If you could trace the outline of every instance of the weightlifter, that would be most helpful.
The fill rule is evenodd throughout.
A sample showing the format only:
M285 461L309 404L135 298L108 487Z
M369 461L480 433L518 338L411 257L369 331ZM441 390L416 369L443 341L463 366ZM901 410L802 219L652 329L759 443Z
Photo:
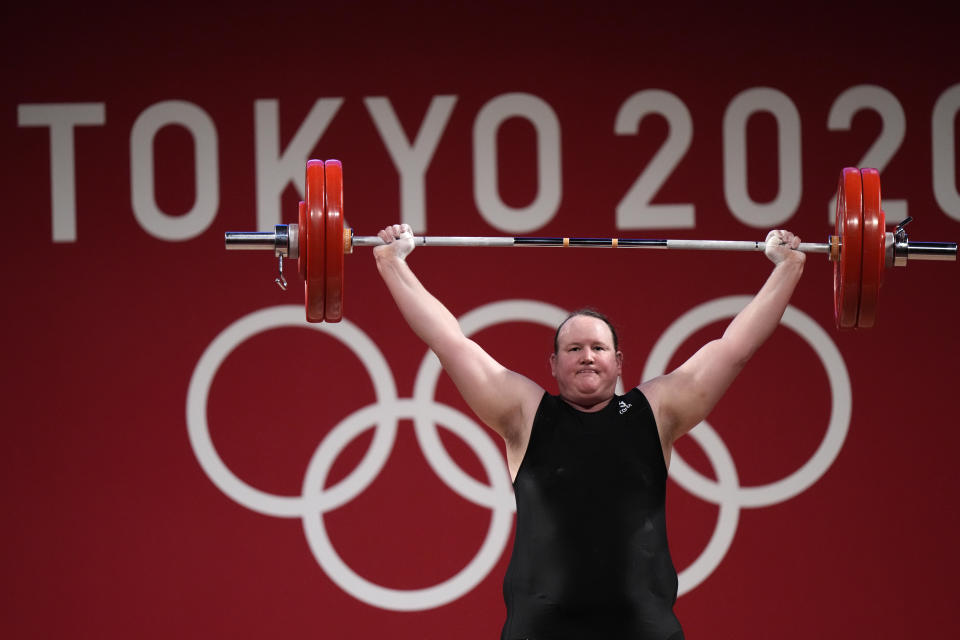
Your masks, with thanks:
M706 344L674 371L641 383L622 396L614 394L623 361L615 330L602 314L585 310L574 312L558 327L549 361L559 394L551 395L532 380L501 365L462 332L454 316L424 288L405 260L415 246L409 225L392 225L378 233L385 244L374 249L377 268L407 323L436 355L468 405L482 421L503 438L517 502L516 538L503 589L507 615L500 639L564 640L569 639L680 640L685 636L673 611L678 585L667 542L664 505L668 467L674 442L707 416L744 365L778 325L803 270L805 254L797 250L800 239L788 231L770 231L764 251L775 267L755 297L730 323L721 337Z

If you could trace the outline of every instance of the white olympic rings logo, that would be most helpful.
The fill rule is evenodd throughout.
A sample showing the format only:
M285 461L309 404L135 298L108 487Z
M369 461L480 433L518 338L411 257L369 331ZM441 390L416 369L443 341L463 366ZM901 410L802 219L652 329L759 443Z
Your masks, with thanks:
M464 596L486 577L499 560L509 540L516 505L504 458L484 428L462 413L433 399L441 368L438 359L429 350L419 366L412 398L398 398L393 374L376 344L361 330L346 319L336 324L304 324L299 304L264 308L237 320L216 336L198 361L189 385L186 407L188 435L195 455L210 480L226 495L243 506L268 516L301 518L309 547L323 570L342 590L370 605L395 611L419 611L442 606ZM334 337L353 350L371 376L377 401L352 413L326 435L308 464L300 496L282 496L255 489L236 476L225 464L214 447L207 422L207 397L216 372L233 349L260 332L281 327L311 328ZM467 500L492 510L485 541L473 559L458 574L430 588L405 590L386 588L357 575L339 556L327 535L323 514L346 504L366 489L379 474L391 452L400 419L413 419L416 438L431 468L453 490ZM845 439L851 415L851 388L845 364L833 341L816 322L791 306L784 315L782 323L801 335L813 348L826 368L832 399L831 415L826 435L812 458L791 476L765 486L741 487L732 457L717 433L704 421L690 435L704 449L718 480L709 480L687 465L674 451L669 476L689 492L720 507L718 521L710 541L697 559L679 574L679 594L687 593L706 579L721 562L733 540L741 508L770 506L804 492L824 474L836 457ZM671 325L656 343L644 369L643 380L663 373L675 349L692 333L712 322L735 315L751 299L745 295L717 299L690 310ZM466 336L503 322L532 322L555 328L568 313L555 305L529 300L507 300L481 306L458 319ZM358 466L337 484L324 489L328 474L339 454L359 435L375 425L373 440ZM439 439L438 423L453 432L475 452L490 484L477 481L454 462Z

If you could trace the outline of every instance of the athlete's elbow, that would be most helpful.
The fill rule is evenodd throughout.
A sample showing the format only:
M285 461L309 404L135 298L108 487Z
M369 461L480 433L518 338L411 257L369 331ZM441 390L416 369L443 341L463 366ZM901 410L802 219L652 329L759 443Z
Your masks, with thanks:
M734 376L742 370L757 351L761 343L746 339L742 336L728 332L722 338L715 341L715 357L721 363L723 368L731 372Z

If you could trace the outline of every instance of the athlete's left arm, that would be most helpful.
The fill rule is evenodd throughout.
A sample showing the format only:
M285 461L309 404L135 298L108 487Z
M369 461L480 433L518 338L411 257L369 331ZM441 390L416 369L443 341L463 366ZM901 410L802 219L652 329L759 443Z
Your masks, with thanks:
M765 283L749 304L730 322L722 337L706 344L677 369L668 374L643 383L640 388L650 401L655 413L662 441L668 454L673 442L707 417L710 412L751 357L773 332L779 323L802 273L806 254L794 250L800 245L800 239L788 231L771 231L767 236L765 254L776 265Z

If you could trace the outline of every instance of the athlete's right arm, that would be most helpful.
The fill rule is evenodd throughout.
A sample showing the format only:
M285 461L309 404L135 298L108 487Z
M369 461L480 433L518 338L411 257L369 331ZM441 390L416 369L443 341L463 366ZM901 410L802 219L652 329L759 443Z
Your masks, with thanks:
M406 263L406 256L415 248L409 225L394 225L381 231L378 236L387 244L376 247L374 253L378 270L401 313L410 327L436 355L466 402L478 417L507 441L508 453L518 447L525 450L535 412L543 394L543 389L531 380L504 367L473 341L464 335L456 319L448 309L424 287ZM518 460L510 460L511 470L515 472L514 464Z

